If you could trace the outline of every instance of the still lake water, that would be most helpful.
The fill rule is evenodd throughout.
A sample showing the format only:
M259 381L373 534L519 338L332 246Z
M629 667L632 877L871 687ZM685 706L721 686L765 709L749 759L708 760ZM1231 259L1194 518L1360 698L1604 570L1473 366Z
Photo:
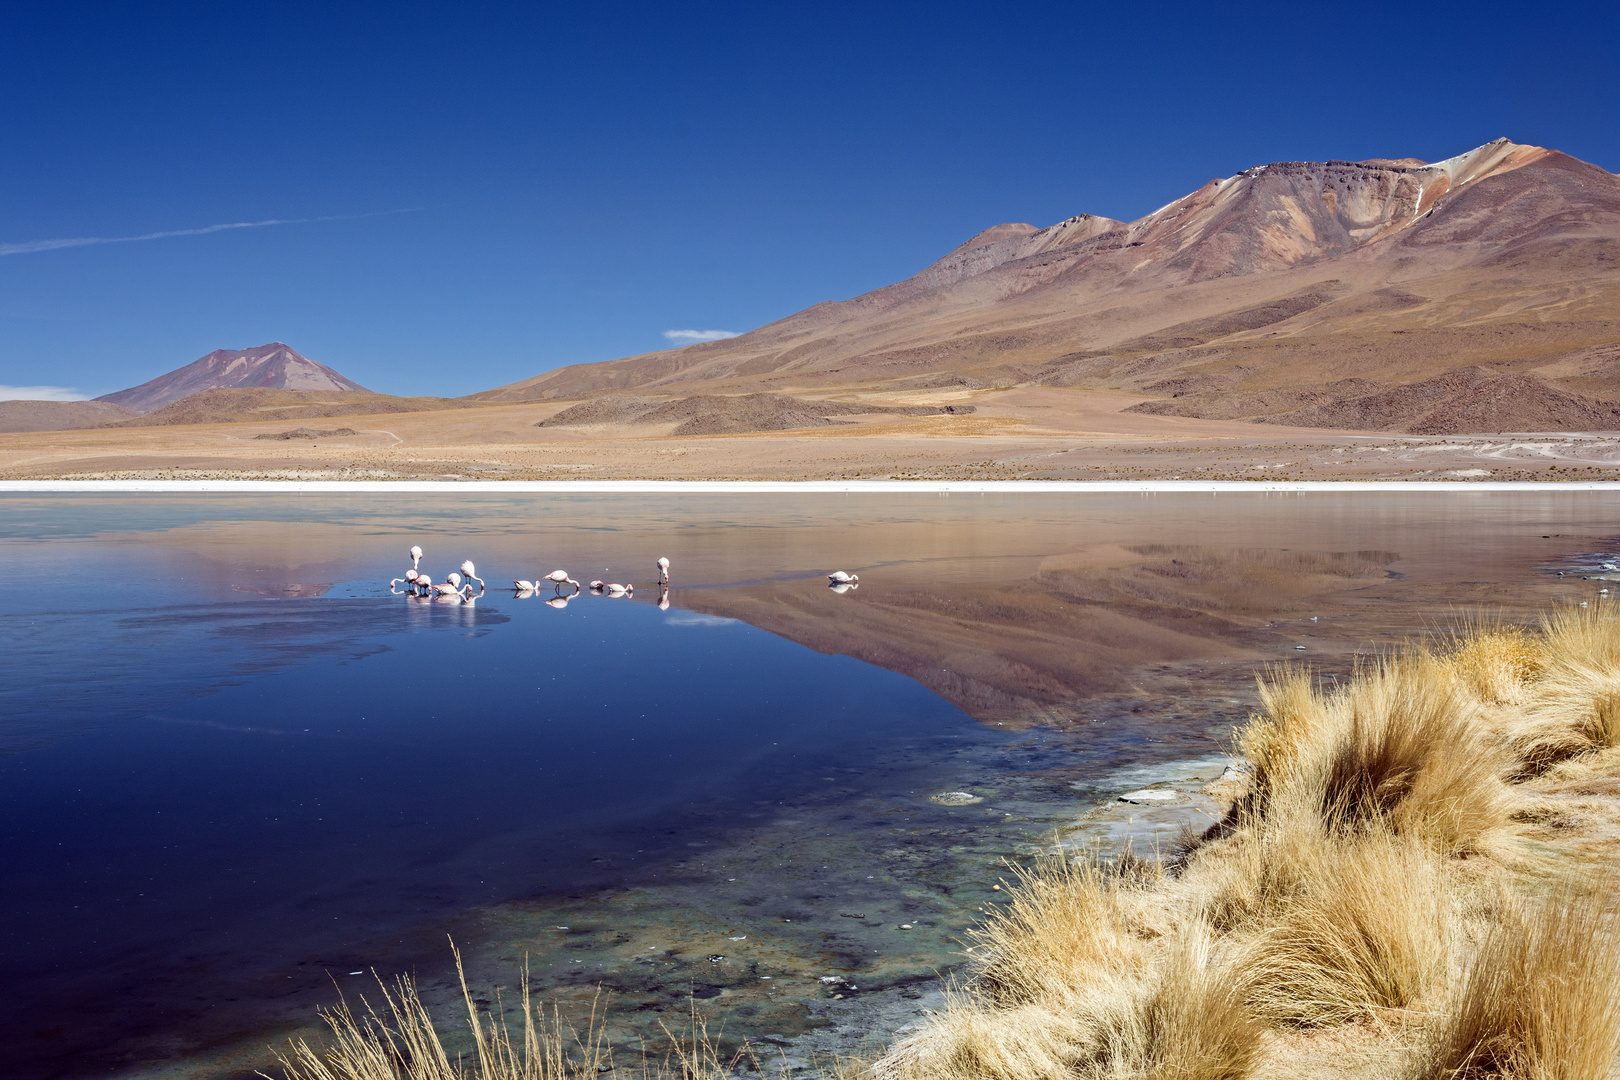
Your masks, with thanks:
M1435 630L1460 609L1489 607L1519 618L1593 584L1547 571L1615 548L1620 497L1550 490L1526 493L1234 495L403 496L0 496L0 541L12 588L0 625L1 1022L11 1076L228 1075L264 1063L264 1045L303 1030L352 970L413 971L442 992L451 933L491 982L528 955L537 987L578 994L604 984L651 1020L678 991L732 1007L736 1032L793 1036L818 1022L805 1005L829 970L870 991L910 986L955 961L955 939L990 893L998 862L1159 768L1216 758L1252 703L1252 673L1263 663L1304 657L1331 674L1403 635ZM415 542L436 579L471 557L490 590L470 606L390 594ZM634 600L582 594L561 607L501 586L562 567L577 577L636 582ZM821 575L838 568L860 573L860 589L837 595ZM666 610L652 581L659 554L675 564ZM943 807L929 795L969 791L975 804Z

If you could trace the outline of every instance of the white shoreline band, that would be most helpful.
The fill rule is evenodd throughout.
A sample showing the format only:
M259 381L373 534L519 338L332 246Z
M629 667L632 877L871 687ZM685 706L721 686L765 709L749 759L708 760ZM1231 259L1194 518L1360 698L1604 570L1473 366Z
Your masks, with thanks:
M903 493L907 494L1156 493L1437 492L1620 492L1620 481L1435 481L1431 480L1339 481L1082 481L1048 480L932 481L927 480L753 481L674 480L409 481L178 480L0 480L0 493L38 494L139 492L166 493L279 493L298 494L409 493L550 494L712 494Z

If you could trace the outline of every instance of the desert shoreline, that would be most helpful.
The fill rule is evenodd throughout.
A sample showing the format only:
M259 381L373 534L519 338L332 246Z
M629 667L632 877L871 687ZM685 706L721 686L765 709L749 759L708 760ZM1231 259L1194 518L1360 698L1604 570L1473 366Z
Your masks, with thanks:
M284 493L423 493L688 494L921 493L958 494L1091 493L1211 493L1400 492L1618 491L1620 481L1560 480L1536 481L1426 480L1334 481L1129 481L1009 480L975 481L808 480L802 481L719 480L618 480L584 481L547 480L389 481L363 480L45 480L0 480L0 493L45 494L118 492L197 493L243 492Z

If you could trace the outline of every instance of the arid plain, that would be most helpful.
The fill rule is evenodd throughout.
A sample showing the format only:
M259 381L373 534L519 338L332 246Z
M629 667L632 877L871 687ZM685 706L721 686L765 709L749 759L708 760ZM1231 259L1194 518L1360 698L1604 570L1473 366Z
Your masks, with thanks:
M742 434L674 435L675 422L650 429L613 424L572 427L535 427L574 403L549 401L310 420L277 418L168 426L95 428L0 435L0 479L306 479L429 480L805 479L1322 480L1330 479L1587 480L1620 476L1620 438L1609 432L1427 436L1286 427L1125 412L1140 396L1076 388L1016 387L838 395L896 406L975 406L972 414L861 414L833 427ZM306 432L355 432L288 438L273 437L303 428Z

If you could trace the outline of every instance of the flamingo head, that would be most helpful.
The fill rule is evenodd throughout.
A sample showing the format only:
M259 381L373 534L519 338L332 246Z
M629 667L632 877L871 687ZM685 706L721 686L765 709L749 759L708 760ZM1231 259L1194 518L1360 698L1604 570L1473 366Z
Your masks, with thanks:
M418 580L420 576L417 570L412 569L405 572L404 579L408 582L414 583Z

